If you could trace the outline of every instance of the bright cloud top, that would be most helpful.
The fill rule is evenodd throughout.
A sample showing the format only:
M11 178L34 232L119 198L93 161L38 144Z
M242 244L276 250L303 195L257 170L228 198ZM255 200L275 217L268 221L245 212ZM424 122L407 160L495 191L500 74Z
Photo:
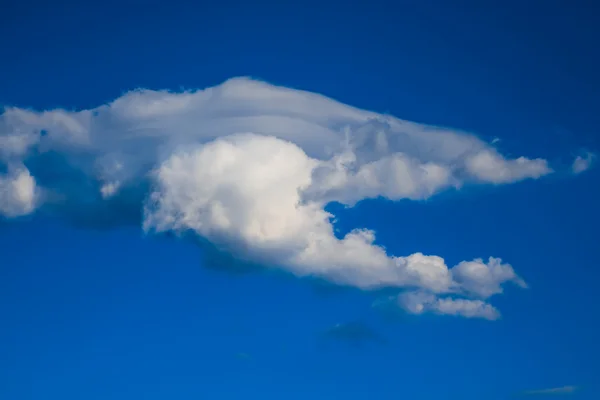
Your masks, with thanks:
M33 213L37 210L93 223L95 218L131 224L137 212L146 231L193 233L241 259L281 268L299 276L314 276L365 289L392 287L414 290L398 301L413 313L429 312L495 319L498 311L482 300L502 292L505 283L527 286L510 265L498 259L465 261L450 269L441 257L417 253L407 256L393 256L375 242L375 232L357 228L342 238L336 238L325 204L335 201L351 206L363 199L382 197L392 200L425 199L447 189L480 183L503 184L541 177L552 172L546 160L521 157L508 160L492 146L467 133L423 125L347 106L318 94L275 86L246 78L235 78L213 88L179 93L145 90L131 91L109 104L88 110L72 111L60 109L40 112L8 107L0 117L0 163L6 171L0 174L0 214L9 219ZM452 299L439 296L452 293Z

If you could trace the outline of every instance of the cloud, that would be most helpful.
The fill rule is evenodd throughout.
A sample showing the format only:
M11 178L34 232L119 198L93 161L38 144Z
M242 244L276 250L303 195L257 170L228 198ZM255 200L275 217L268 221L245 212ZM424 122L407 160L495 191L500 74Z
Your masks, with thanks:
M407 257L389 256L383 248L375 244L375 233L365 229L355 229L339 240L335 235L330 220L332 216L324 210L325 202L302 202L301 191L311 184L312 172L319 161L309 157L295 144L272 137L253 134L239 134L217 139L194 150L174 154L163 162L153 173L154 190L150 195L145 209L144 229L159 232L193 232L228 252L233 252L242 258L280 266L299 276L313 276L327 278L341 284L369 289L385 287L401 287L413 285L437 292L463 290L486 295L500 293L500 284L510 281L519 281L511 267L493 258L488 266L479 260L459 265L456 271L448 268L442 258L418 253ZM460 282L454 279L454 271Z
M40 194L35 181L27 169L20 167L10 171L5 174L0 174L0 214L9 217L17 217L29 214L35 209Z
M282 269L298 276L309 276L364 289L392 288L421 290L435 295L450 294L483 299L502 292L506 283L526 286L510 266L497 259L465 261L450 269L442 257L418 253L397 257L377 243L374 231L358 227L339 239L335 234L326 205L335 201L350 206L363 199L383 197L392 200L429 198L442 191L459 188L468 184L503 184L541 177L552 172L545 159L533 158L507 158L476 136L465 132L419 124L351 107L318 94L276 86L246 78L236 78L205 90L178 92L139 90L129 92L110 103L89 110L71 111L60 109L41 111L7 107L0 116L0 165L8 171L0 176L0 215L8 219L39 211L85 226L109 228L121 224L140 224L148 232L193 235L216 250L252 265L260 264ZM442 297L425 305L433 312L462 315L482 313L468 310L483 306L479 303L444 302Z
M522 393L525 395L551 395L570 394L574 393L578 388L575 386L564 386L562 387L552 388L546 389L526 391Z
M464 292L483 298L487 298L493 295L503 293L502 283L511 282L522 288L527 288L525 281L518 276L510 265L502 263L502 259L490 257L486 264L480 259L462 262L452 269L452 274L454 279Z
M474 154L470 155L466 158L466 168L470 175L483 182L488 182L497 184L508 183L522 180L528 178L538 178L552 172L548 165L547 161L542 159L529 159L524 157L520 157L516 159L507 160L494 150L483 150Z
M376 307L386 306L391 302L410 314L418 315L427 313L493 320L500 319L500 312L493 306L484 300L503 292L503 285L509 282L521 288L527 288L526 282L516 274L513 268L509 264L503 263L501 259L490 257L486 263L481 259L476 259L472 261L463 261L451 268L447 267L442 259L417 253L406 258L412 258L410 269L418 271L419 279L406 286L420 288L415 290L409 290L385 300L380 300L375 303Z
M375 331L368 325L362 322L354 321L355 322L339 323L334 325L323 332L323 338L356 343L363 343L370 342L382 344L386 344L388 342L384 338Z
M589 169L592 165L596 156L594 153L587 152L584 156L577 156L573 162L571 169L573 174L578 174L583 172Z
M421 291L414 291L401 294L396 299L400 307L409 313L414 314L433 313L441 315L459 316L467 318L481 318L489 320L496 320L500 318L500 312L493 306L481 300L446 297L439 297L433 294Z

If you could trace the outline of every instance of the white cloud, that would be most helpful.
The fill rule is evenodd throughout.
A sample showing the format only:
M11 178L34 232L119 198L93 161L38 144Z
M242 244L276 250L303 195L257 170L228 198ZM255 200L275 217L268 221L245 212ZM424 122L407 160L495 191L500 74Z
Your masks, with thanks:
M406 311L413 314L433 313L442 315L459 316L469 318L481 318L491 320L495 320L500 318L500 313L495 307L481 300L445 297L438 297L432 294L420 291L403 293L397 297L398 304Z
M494 150L490 149L485 149L476 153L469 155L466 159L466 169L473 177L481 181L499 184L513 182L529 178L538 178L552 172L548 165L547 161L542 159L529 159L524 157L520 157L516 159L507 160Z
M460 286L465 293L483 298L487 298L493 295L502 293L502 283L511 282L523 288L527 287L525 281L518 276L509 264L503 264L501 259L490 257L488 263L484 263L482 259L476 259L472 261L462 261L452 269L452 274L454 279Z
M108 104L82 111L53 110L40 112L8 107L0 117L0 165L28 165L0 178L0 210L7 217L32 213L40 203L38 184L54 194L45 198L57 213L79 212L93 214L102 203L102 211L120 218L124 204L144 209L144 228L156 231L190 231L241 258L282 268L300 276L312 275L361 288L393 287L422 289L432 293L450 293L483 298L502 292L502 285L510 282L525 286L510 266L492 258L487 264L478 259L449 268L441 257L418 253L407 256L394 256L376 243L374 232L359 227L338 240L324 206L334 200L351 206L364 198L426 199L443 190L479 183L501 184L540 177L551 172L545 159L506 158L484 141L468 133L404 121L393 117L357 109L317 94L275 86L245 78L237 78L205 90L176 93L137 89ZM466 314L469 307L480 303L443 302L440 298L434 304L436 312Z
M0 136L0 158L5 158L20 157L25 154L27 150L37 142L38 138L36 134L19 134L19 132L11 132Z
M319 199L325 202L336 201L350 206L363 199L382 196L391 200L408 199L425 199L442 190L451 186L459 186L458 180L452 177L452 170L447 166L433 162L422 162L405 154L399 153L384 156L376 160L357 165L357 156L351 152L345 152L335 156L327 162L322 163L315 169L311 186L305 192L305 197L311 199Z
M218 139L192 150L174 154L157 168L154 175L156 185L146 209L144 228L159 231L192 231L223 248L230 249L244 258L280 266L300 276L319 276L340 283L364 288L417 286L436 292L464 291L489 295L500 292L500 284L517 278L510 266L493 259L486 266L479 259L450 270L442 258L418 253L407 257L394 257L375 243L375 232L358 229L351 232L341 239L335 237L329 214L323 210L324 201L302 201L301 192L311 184L313 171L321 162L309 157L295 144L272 137L249 134L239 134ZM453 270L461 278L460 282L453 280Z
M116 194L119 188L120 184L120 182L116 181L114 182L108 182L101 186L100 191L101 194L103 198L109 198Z
M17 217L29 214L36 208L36 202L39 195L39 191L36 185L35 179L32 177L27 169L21 167L13 170L5 174L0 174L0 215L7 217Z
M571 169L573 174L578 174L583 172L589 169L592 165L596 156L595 154L588 152L583 156L577 156L573 162Z

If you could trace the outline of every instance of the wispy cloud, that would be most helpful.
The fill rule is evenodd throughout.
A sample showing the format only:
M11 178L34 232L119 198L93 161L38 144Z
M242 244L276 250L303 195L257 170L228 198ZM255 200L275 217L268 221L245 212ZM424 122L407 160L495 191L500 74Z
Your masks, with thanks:
M551 388L535 390L526 391L521 394L525 395L558 395L571 394L575 392L578 388L577 386L562 386L564 387Z
M578 155L573 162L571 169L574 174L578 174L583 172L589 169L592 165L596 157L595 153L587 152L584 156Z
M362 322L354 321L353 322L343 323L338 323L324 331L322 335L323 338L354 343L357 344L370 342L384 344L388 342L385 339L368 325Z

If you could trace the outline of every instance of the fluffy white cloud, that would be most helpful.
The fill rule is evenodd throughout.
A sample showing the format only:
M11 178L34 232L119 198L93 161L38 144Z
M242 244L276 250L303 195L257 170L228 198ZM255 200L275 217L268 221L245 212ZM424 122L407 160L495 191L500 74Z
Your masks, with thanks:
M36 182L27 169L23 168L17 168L5 174L0 174L0 216L11 217L17 217L29 214L35 209L37 200L39 196L39 192L36 186Z
M583 172L587 170L591 167L596 155L592 153L588 152L583 156L577 156L573 162L571 169L574 174L578 174Z
M466 167L468 172L475 178L484 182L489 182L499 184L512 182L522 180L528 178L538 178L552 172L548 165L547 161L542 159L529 159L524 157L520 157L516 159L507 160L494 150L486 149L471 155L466 158Z
M459 186L459 181L452 176L452 171L448 166L432 162L423 162L415 158L402 153L397 153L383 156L376 160L357 165L357 155L351 151L346 151L335 156L327 162L320 163L313 173L313 181L311 185L305 192L305 199L317 199L325 202L336 201L348 205L352 205L361 200L368 198L375 198L381 196L392 200L407 199L424 199L450 186Z
M40 204L39 185L49 192L45 206L53 208L55 214L76 212L93 214L100 209L103 217L121 218L125 209L144 210L143 225L149 231L191 232L242 259L282 268L300 276L318 276L339 283L365 288L393 287L422 289L435 294L448 293L484 298L502 292L502 285L510 282L526 286L509 265L493 258L486 264L481 260L463 262L450 269L441 257L417 253L403 257L390 254L375 242L375 233L359 227L340 239L335 236L325 205L334 200L350 206L365 198L424 199L446 189L473 183L507 183L530 178L535 179L552 172L545 160L524 158L507 159L485 142L468 133L409 122L389 116L353 108L317 94L275 86L245 78L236 78L209 89L179 93L137 89L108 104L82 111L53 110L40 112L8 107L0 117L0 165L28 165L0 177L0 212L9 217L32 213ZM436 300L426 306L434 312L467 315L482 307L478 300Z
M438 297L432 294L420 291L414 292L407 292L398 296L397 300L399 305L408 312L413 314L434 313L444 315L459 316L469 318L482 318L490 320L495 320L500 318L500 313L495 307L481 300L445 297Z
M502 283L518 279L510 266L492 258L487 265L478 260L462 263L450 270L442 258L418 253L407 257L394 257L375 244L375 235L372 231L356 229L341 239L336 238L330 220L331 215L324 211L322 201L302 201L301 192L311 185L313 170L319 166L320 161L309 157L295 144L277 138L252 134L240 134L221 138L191 150L175 153L154 171L155 187L146 208L144 228L159 231L192 231L220 247L236 253L243 258L280 266L300 276L319 276L339 283L366 288L416 286L436 292L463 291L487 297L500 292Z
M511 282L523 288L527 287L526 282L517 275L509 264L503 264L501 259L490 257L488 263L484 263L480 258L472 261L464 261L460 263L452 269L452 274L454 279L467 294L483 298L487 298L493 295L503 293L502 285L506 282Z

